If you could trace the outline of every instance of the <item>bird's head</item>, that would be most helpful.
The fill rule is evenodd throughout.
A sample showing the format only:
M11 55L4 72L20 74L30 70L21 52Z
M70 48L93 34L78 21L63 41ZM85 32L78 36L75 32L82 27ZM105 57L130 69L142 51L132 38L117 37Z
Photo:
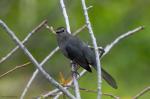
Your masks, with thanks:
M60 34L65 33L67 32L65 28L64 27L60 27L56 29L56 34Z
M66 39L69 39L69 34L66 29L67 28L61 27L60 27L56 29L56 37L59 44L62 43L63 43L68 40Z

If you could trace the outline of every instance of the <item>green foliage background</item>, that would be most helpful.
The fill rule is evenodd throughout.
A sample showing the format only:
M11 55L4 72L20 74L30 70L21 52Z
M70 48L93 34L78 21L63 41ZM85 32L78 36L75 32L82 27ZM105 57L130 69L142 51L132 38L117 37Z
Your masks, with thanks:
M98 45L104 47L112 41L118 36L139 26L144 25L145 29L134 35L122 41L112 49L110 53L102 59L102 63L103 67L113 75L117 82L119 87L117 90L110 88L103 80L102 89L103 93L110 93L121 97L121 99L131 99L131 97L137 94L141 90L146 87L150 85L150 44L150 0L86 0L87 6L94 6L89 11L90 18L95 35L97 38ZM43 20L48 18L49 24L55 28L61 26L65 26L64 18L62 12L60 5L59 0L0 0L0 17L16 34L22 41L27 34ZM29 79L36 68L32 64L24 68L18 70L0 79L0 96L15 96L19 97ZM31 37L25 45L26 45L36 59L40 62L44 59L46 55L52 51L57 45L57 43L54 35L50 33L45 29L42 29ZM70 74L70 69L69 60L65 58L60 52L58 52L46 63L44 67L49 74L57 80L59 80L59 72L63 72L67 79ZM85 24L83 12L80 0L65 0L65 2L70 21L71 27L71 31L74 31L78 28ZM49 84L40 73L36 78L28 92L25 99L30 99L48 91L53 89L54 87ZM0 64L0 74L5 72L17 65L19 65L29 61L29 60L20 49L8 59L4 62ZM6 55L15 45L14 43L5 32L4 30L0 28L0 58ZM96 76L96 72L94 69L92 73L88 73L83 77L79 81L80 87L89 89L96 90L97 83ZM82 32L78 36L82 39L92 45L87 29ZM96 98L96 93L88 93L81 90L81 96L85 99L92 99ZM140 98L143 99L150 99L150 92ZM103 99L110 99L109 97L103 96ZM6 99L11 97L2 97Z

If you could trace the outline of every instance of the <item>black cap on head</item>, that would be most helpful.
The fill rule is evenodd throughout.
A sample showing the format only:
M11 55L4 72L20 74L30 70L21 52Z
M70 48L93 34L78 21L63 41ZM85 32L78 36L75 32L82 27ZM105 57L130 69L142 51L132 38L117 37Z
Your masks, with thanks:
M63 27L60 27L56 29L56 32L57 34L65 32L67 30Z

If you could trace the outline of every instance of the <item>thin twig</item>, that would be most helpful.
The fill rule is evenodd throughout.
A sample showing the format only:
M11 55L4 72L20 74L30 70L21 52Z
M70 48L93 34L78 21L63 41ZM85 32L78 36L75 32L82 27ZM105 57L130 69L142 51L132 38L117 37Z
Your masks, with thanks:
M87 6L87 10L91 9L93 6L89 6L88 8Z
M79 33L87 27L86 23L85 26L84 24L81 28L77 29L74 33L71 34L76 35Z
M120 97L107 93L102 93L102 95L108 96L115 99L120 99Z
M72 63L72 69L71 67L72 71L72 75L74 86L74 88L76 96L77 99L81 99L80 93L79 86L77 79L77 74L75 73L76 69L75 69L77 64Z
M10 70L6 72L1 75L0 74L0 78L1 78L16 70L17 69L24 67L30 64L32 62L28 62L26 63L25 63L21 65L16 66L12 69L10 69Z
M103 56L109 52L111 48L119 42L120 42L120 40L124 39L129 36L135 34L133 33L137 33L139 31L144 29L144 26L139 26L141 27L138 27L134 29L123 34L118 37L112 42L109 44L104 48L105 52L103 55Z
M36 60L28 50L21 42L16 36L14 32L8 28L6 24L2 21L0 19L0 25L8 34L12 39L23 51L28 57L30 60L38 69L49 82L59 89L67 96L72 99L76 99L75 98L69 91L65 89L55 80L40 66L39 65L39 64Z
M73 71L75 71L75 67L74 66L76 65L72 64L72 69L73 73L72 77L73 75L73 81L75 88L75 94L77 99L81 99L80 93L79 86L76 76L75 72ZM71 34L70 26L69 21L69 20L65 6L64 1L62 0L60 0L60 4L62 9L65 21L67 29L67 31Z
M37 68L36 71L34 71L32 75L24 89L21 95L21 99L23 99L25 96L31 84L35 78L39 71ZM57 47L51 52L50 53L40 64L40 66L43 66L55 53L56 52L59 50L59 47ZM51 32L55 34L55 31L51 28L49 27L47 23L45 24L44 24L47 29Z
M30 79L24 89L21 95L22 99L23 99L23 98L26 94L33 81L38 73L39 72L37 68L36 71L34 71ZM54 50L52 50L48 56L40 63L40 66L42 66L55 54L59 49L58 45ZM74 35L75 35L80 32L84 29L85 29L86 26L84 24L82 27L76 30L73 34ZM48 25L46 25L46 28L51 32L52 31ZM58 90L58 89L57 88L57 90ZM48 94L48 93L47 92L47 94ZM47 96L47 95L46 94L46 96Z
M22 42L23 44L26 43L31 36L32 35L44 26L45 23L46 25L47 21L48 20L45 20L43 21L35 28L29 33L28 34ZM12 49L9 53L0 59L0 64L6 60L15 52L16 52L19 47L20 46L16 46L16 47Z
M60 0L60 3L64 17L67 29L68 32L71 33L70 27L69 20L66 10L65 5L63 0Z
M91 90L84 88L79 87L80 90L87 92L97 93L97 90ZM64 86L67 87L74 88L74 86L70 85L66 85L68 86Z
M61 95L61 93L59 93L52 99L59 99L59 98Z
M113 98L116 99L121 99L119 97L108 93L102 93L102 95L108 96ZM96 90L91 90L84 88L80 88L80 90L82 90L86 92L98 93L97 92Z
M32 83L39 71L37 68L33 73L27 84L24 89L21 95L22 98L20 99L23 99L25 96L28 90ZM41 68L54 54L59 50L59 47L57 47L52 51L50 53L40 64Z
M133 34L136 33L144 28L142 27L144 26L139 26L142 28L139 28L139 27L132 30L130 30L130 31L125 33L120 36L118 36L114 41L113 40L111 44L107 45L107 51L105 51L101 58L102 58L109 53L112 48L122 40L129 36L132 36L129 34ZM45 98L51 95L52 94L54 94L51 92L55 91L59 91L59 89L55 89L43 95L44 97ZM80 73L80 76L78 76L78 79L82 77L84 75L86 75L84 74L88 71L84 70ZM72 80L71 82L67 85L71 85L72 84ZM115 42L118 41L117 43L113 43L114 42ZM61 92L60 92L61 94L63 93ZM114 45L112 46L112 44ZM109 47L110 45L111 47ZM124 35L125 35L125 36L124 37ZM105 47L105 49L106 49L106 48Z
M59 94L56 94L61 91L59 89L55 89L45 94L39 95L41 96L38 98L36 99L40 99L40 97L41 97L45 98L44 99L48 97L54 96L55 94L55 96Z
M150 86L143 89L143 90L139 92L136 96L133 97L133 99L138 99L139 98L146 93L150 91Z
M101 85L102 81L101 76L101 64L99 58L98 46L97 45L96 39L93 32L90 20L89 21L88 11L86 5L85 0L80 0L82 1L82 5L84 13L86 23L89 31L90 37L91 37L95 52L96 59L97 71L97 76L98 84L97 91L98 89L97 99L101 99Z
M42 28L46 23L47 25L47 20L45 20L43 21L30 32L25 38L22 42L23 44L27 42L30 37L36 32ZM10 51L12 52L10 52L4 57L0 60L0 63L4 62L4 61L10 57L15 51L18 51L16 50L20 47L18 46L17 46L12 50ZM24 91L21 96L24 97L27 90L28 87L29 89L29 86L27 86L24 90ZM58 48L57 47L57 49L58 49ZM29 83L30 85L30 82Z
M61 96L59 95L63 95L61 94L63 93L58 90L53 90L51 93L50 92L48 97L55 97L52 99L57 99ZM107 93L102 93L102 95L111 97L112 98L116 99L120 99L120 97ZM92 90L84 88L80 88L82 87L78 88L83 91L93 93L97 93L97 90ZM68 88L71 87L69 88L74 88L74 86L70 85L68 85L64 87ZM44 98L45 98L45 96L41 96ZM59 93L58 94L58 92L59 92Z

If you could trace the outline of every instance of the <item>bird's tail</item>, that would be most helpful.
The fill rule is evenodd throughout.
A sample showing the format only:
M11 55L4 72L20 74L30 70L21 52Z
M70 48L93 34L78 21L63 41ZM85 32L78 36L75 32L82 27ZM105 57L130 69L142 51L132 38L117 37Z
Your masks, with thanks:
M102 69L102 76L105 81L112 87L116 89L117 89L117 84L113 77L102 68L101 71Z

